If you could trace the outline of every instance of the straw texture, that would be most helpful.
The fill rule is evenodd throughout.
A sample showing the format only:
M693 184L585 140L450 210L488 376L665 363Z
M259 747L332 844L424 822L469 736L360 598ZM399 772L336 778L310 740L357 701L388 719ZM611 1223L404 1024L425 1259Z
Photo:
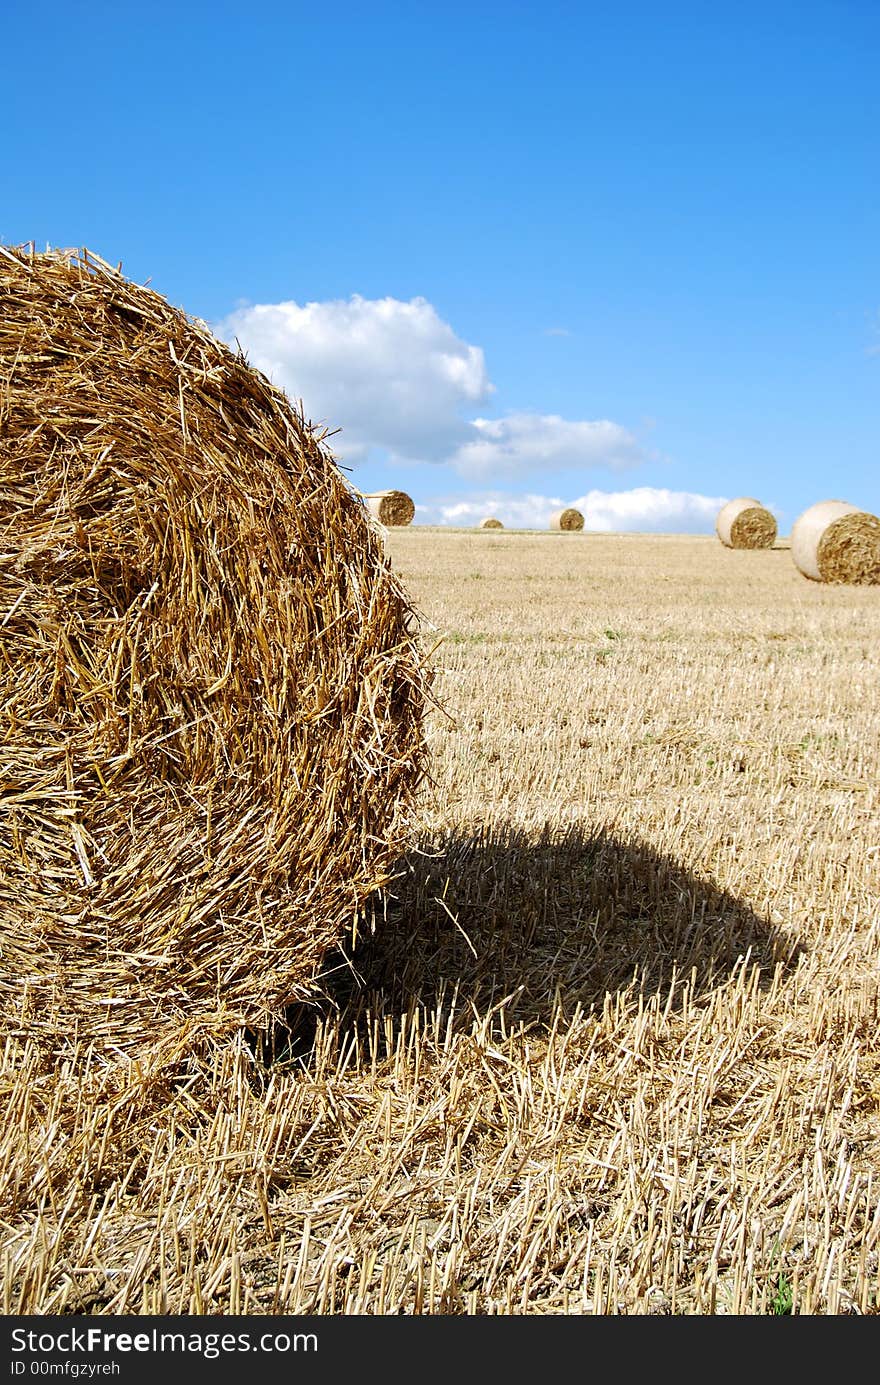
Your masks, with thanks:
M803 575L814 580L835 583L867 584L880 583L880 518L841 500L827 500L815 504L803 512L794 523L791 533L791 551L794 562Z
M407 831L412 796L423 772L422 712L427 691L411 609L361 499L350 490L324 441L283 394L199 324L89 253L1 249L0 258L0 385L0 998L7 1026L33 1036L79 1036L106 1050L131 1052L270 1021L286 1003L309 994L327 948L340 942L365 898L388 876Z
M415 512L414 502L408 494L400 490L393 489L365 496L369 510L386 527L399 527L408 525L412 522Z
M502 521L495 517L490 516L481 520L479 526L482 529L501 529L504 527Z
M583 529L585 520L583 514L577 508L562 508L551 516L549 523L551 529L562 531L579 531Z
M757 500L751 497L740 497L729 501L719 511L716 521L716 534L725 546L737 549L760 549L772 546L777 536L777 523L772 513Z

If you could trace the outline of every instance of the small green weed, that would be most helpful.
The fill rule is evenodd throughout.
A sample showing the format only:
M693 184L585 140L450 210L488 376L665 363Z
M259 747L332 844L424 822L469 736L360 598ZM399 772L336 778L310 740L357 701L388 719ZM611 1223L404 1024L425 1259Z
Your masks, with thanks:
M791 1283L785 1274L779 1273L776 1278L776 1288L771 1304L771 1315L791 1315L793 1308L793 1293Z

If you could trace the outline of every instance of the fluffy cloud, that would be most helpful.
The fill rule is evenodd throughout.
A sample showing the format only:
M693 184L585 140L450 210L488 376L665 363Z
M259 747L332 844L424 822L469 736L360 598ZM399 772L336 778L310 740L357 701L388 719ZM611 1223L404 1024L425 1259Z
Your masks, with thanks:
M634 436L620 425L606 420L582 421L567 420L557 415L542 415L534 413L512 413L500 419L477 418L472 422L473 437L456 450L450 461L460 475L476 480L494 477L512 478L525 476L536 470L543 472L604 466L614 469L622 469L643 462L644 455Z
M510 528L546 528L551 514L566 503L559 499L530 494L514 496L495 491L481 491L462 497L446 497L424 504L416 503L415 523L464 527L476 526L485 516L494 515Z
M595 532L656 532L695 533L712 532L718 512L728 497L716 496L651 487L638 487L627 491L615 492L591 491L572 502L585 516L585 528Z
M373 448L386 449L396 461L442 461L466 443L473 430L462 411L472 411L489 398L494 388L488 377L482 349L462 341L425 298L368 300L354 294L350 299L298 304L294 301L240 307L214 327L218 335L232 345L237 339L250 362L295 400L301 399L308 419L342 432L331 440L334 451L343 461L358 460Z
M229 344L239 343L252 364L303 405L307 418L334 431L332 448L343 463L362 461L369 453L385 453L393 463L446 462L462 477L484 482L526 477L529 473L596 467L623 468L644 460L638 442L624 427L606 420L586 421L518 411L497 419L473 416L493 393L482 349L461 339L425 298L369 300L354 294L350 299L298 304L294 301L240 306L214 328Z
M485 515L495 515L509 528L546 528L552 513L567 504L578 509L585 515L585 529L594 532L640 532L711 533L719 510L728 497L704 495L651 487L639 487L628 491L608 492L593 490L576 499L527 494L514 496L498 491L487 490L462 497L453 496L416 506L416 523L465 527L476 525Z

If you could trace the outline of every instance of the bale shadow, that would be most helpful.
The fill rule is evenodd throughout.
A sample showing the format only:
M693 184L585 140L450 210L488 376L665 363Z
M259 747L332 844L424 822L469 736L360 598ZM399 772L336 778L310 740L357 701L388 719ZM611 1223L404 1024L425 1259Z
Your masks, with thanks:
M749 906L649 847L573 826L563 834L547 832L537 841L514 829L450 835L441 841L420 843L402 859L394 882L376 901L353 946L327 956L315 1005L291 1007L286 1037L276 1036L277 1052L305 1057L312 1045L317 1024L335 1010L344 1027L355 1025L367 1014L396 1016L420 1008L430 1011L456 994L456 1010L466 1024L505 1000L505 1022L547 1026L554 1014L601 1008L607 996L633 985L646 997L658 995L673 1008L681 1004L686 986L691 997L718 985L745 960L758 971L758 986L768 986L778 965L790 969L803 949L799 939L758 916Z

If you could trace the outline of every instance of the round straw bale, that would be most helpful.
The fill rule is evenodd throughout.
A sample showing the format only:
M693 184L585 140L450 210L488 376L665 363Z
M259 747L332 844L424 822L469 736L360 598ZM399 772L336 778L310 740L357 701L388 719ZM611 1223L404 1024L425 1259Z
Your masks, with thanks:
M0 789L0 1000L7 1025L35 1036L75 1036L123 1053L270 1024L286 1005L314 993L325 952L344 940L367 897L388 878L410 825L413 794L423 774L422 713L428 686L409 599L383 554L381 537L319 434L283 394L200 324L88 253L0 248Z
M386 527L397 527L409 525L412 521L415 513L415 505L410 496L403 491L391 489L366 496L367 504L371 513Z
M551 515L549 526L552 530L569 531L579 531L583 529L585 520L583 514L576 509L568 507L560 510Z
M756 499L749 497L740 497L729 501L721 508L716 519L716 533L725 546L737 549L760 549L772 546L777 536L777 525L774 515Z
M504 527L502 521L495 517L486 517L481 520L479 526L482 529L501 529Z
M794 562L803 575L814 580L835 583L866 584L880 583L880 518L841 500L826 500L815 504L804 511L793 524L791 534L791 551Z

